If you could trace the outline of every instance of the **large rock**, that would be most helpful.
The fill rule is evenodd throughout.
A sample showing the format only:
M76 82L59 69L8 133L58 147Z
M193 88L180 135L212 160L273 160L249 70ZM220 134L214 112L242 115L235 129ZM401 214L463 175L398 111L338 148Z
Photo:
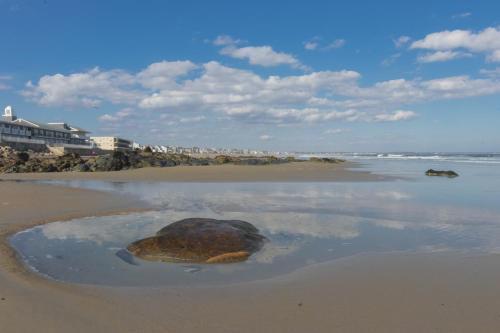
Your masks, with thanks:
M236 220L221 220L202 218L189 218L171 224L163 228L154 236L131 243L127 248L133 255L146 260L156 261L179 262L214 263L245 261L251 254L259 250L266 240L253 225L247 222Z
M443 176L451 178L458 177L458 174L455 172L451 170L444 171L442 170L438 170L428 169L425 174L428 176Z

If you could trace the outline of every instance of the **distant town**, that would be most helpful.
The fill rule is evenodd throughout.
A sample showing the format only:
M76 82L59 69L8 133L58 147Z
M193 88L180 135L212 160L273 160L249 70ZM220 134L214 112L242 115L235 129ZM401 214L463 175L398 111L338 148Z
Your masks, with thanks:
M61 155L68 153L77 153L81 155L97 155L117 151L145 150L149 148L153 152L172 154L203 155L237 155L260 156L268 155L279 156L295 155L293 153L231 148L185 147L170 145L153 145L138 143L130 139L113 136L89 136L90 132L81 128L64 122L56 123L42 123L18 117L11 106L6 106L0 121L0 146L9 146L18 150L49 151L54 154Z

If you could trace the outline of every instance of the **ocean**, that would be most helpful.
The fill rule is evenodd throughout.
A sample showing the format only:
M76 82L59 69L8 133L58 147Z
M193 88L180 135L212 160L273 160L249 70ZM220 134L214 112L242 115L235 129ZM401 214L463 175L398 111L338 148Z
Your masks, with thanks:
M74 283L129 286L154 285L198 285L233 283L277 277L308 266L366 254L441 252L487 254L500 252L500 154L364 154L344 153L340 154L315 154L326 157L337 157L359 162L353 165L354 169L395 176L393 180L372 182L242 183L200 183L69 181L48 182L69 186L96 189L130 195L147 202L153 207L152 211L123 215L77 219L67 222L55 222L23 231L11 237L10 242L31 269L49 278ZM132 241L149 236L170 223L188 217L209 217L223 219L240 219L253 223L270 241L263 249L245 262L227 265L171 264L144 261L130 256L124 249ZM426 177L425 171L430 168L457 171L459 178Z

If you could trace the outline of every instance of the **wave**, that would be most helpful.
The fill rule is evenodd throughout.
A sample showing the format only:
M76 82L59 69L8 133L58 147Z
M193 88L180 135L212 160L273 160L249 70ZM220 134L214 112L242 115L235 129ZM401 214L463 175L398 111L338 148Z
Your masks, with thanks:
M349 159L354 159L399 160L424 160L463 163L490 164L500 164L500 153L360 153L342 152L340 153L303 153L299 155L301 158L320 157L331 157Z

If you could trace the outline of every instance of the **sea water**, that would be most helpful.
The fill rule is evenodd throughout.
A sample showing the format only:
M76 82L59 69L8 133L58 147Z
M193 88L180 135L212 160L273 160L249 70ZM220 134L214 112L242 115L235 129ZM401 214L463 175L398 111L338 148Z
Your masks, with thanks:
M355 255L396 252L428 253L444 251L458 252L495 253L500 252L500 164L457 161L452 159L386 158L374 155L355 168L360 170L398 176L395 180L375 182L260 183L200 183L68 181L48 182L76 187L96 189L130 195L151 205L152 211L113 216L81 218L65 222L55 222L29 229L12 236L10 242L24 261L32 270L49 278L73 283L124 286L198 285L236 283L279 276L310 265ZM240 219L254 224L270 241L246 262L214 265L149 262L134 257L124 249L131 242L151 235L168 224L189 217L207 217L221 219ZM428 168L454 170L461 175L456 178L427 177L423 174Z

